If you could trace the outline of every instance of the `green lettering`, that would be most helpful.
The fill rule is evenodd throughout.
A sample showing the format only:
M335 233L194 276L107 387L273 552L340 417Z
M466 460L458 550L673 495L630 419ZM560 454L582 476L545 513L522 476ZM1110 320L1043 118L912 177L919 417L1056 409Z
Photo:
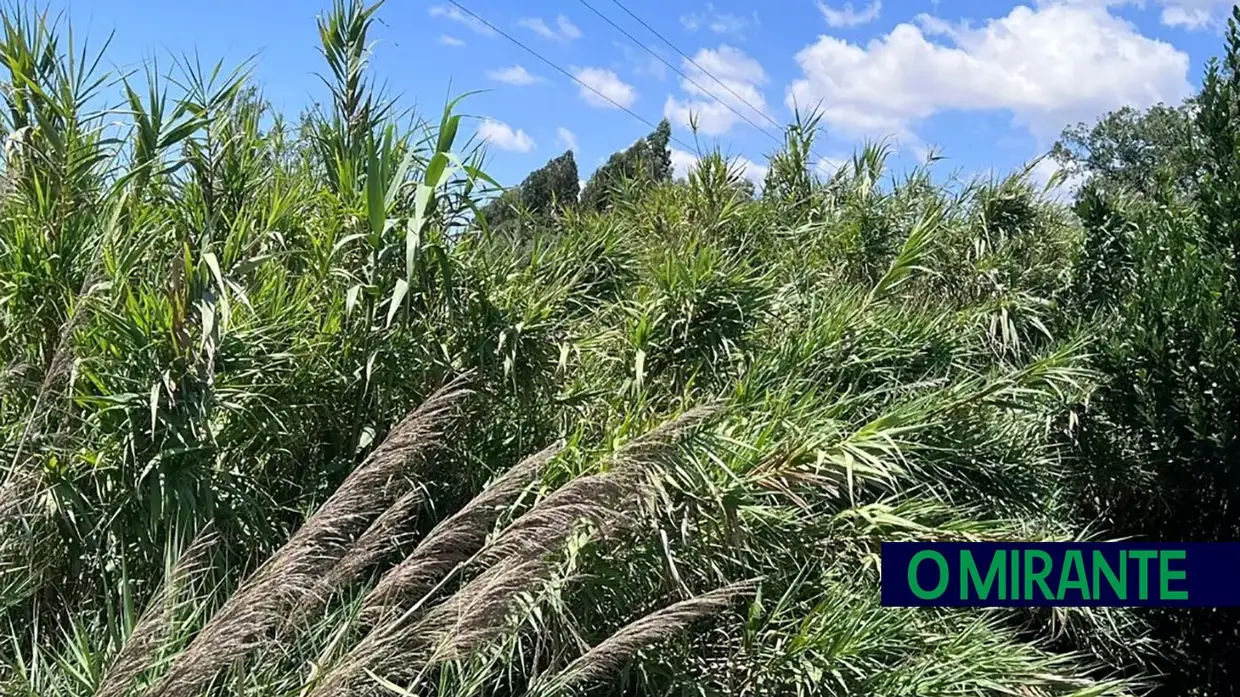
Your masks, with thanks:
M986 573L985 580L981 579L978 568L971 552L966 550L961 552L962 581L960 595L960 600L968 600L970 584L977 590L977 599L982 600L988 599L993 585L997 578L998 584L998 596L1000 600L1006 599L1006 551L1000 550L994 555Z
M1127 551L1121 551L1120 555L1119 576L1115 574L1113 569L1109 564L1103 552L1096 550L1092 554L1093 580L1093 597L1101 600L1101 576L1106 576L1109 584L1119 600L1127 600L1126 572L1127 568Z
M1088 582L1086 576L1082 554L1077 550L1068 550L1065 556L1064 565L1061 570L1056 598L1058 600L1064 600L1067 591L1071 589L1079 592L1082 600L1090 600ZM1069 578L1070 574L1076 578Z
M1151 550L1135 550L1128 553L1129 558L1139 560L1139 599L1146 600L1149 596L1149 562L1158 555L1158 552Z
M1009 598L1015 600L1020 598L1019 588L1021 551L1018 549L1013 551L1009 558L1010 562L1010 589Z
M1186 550L1164 550L1159 553L1160 569L1160 590L1159 597L1163 600L1188 600L1188 591L1173 591L1169 589L1169 580L1186 580L1186 571L1182 570L1173 571L1168 567L1171 559L1186 559Z
M935 599L941 596L946 589L949 581L949 572L946 560L940 553L930 550L925 550L915 554L910 562L907 574L909 586L913 593L919 598L924 600ZM938 585L931 591L927 591L920 586L917 577L917 570L920 563L927 559L933 560L939 568L939 578Z
M1042 598L1051 599L1055 597L1050 590L1044 579L1051 573L1051 556L1042 550L1026 550L1024 557L1024 595L1022 599L1029 600L1034 599L1033 592L1033 587L1035 583L1041 588ZM1042 569L1034 570L1034 559L1042 561Z

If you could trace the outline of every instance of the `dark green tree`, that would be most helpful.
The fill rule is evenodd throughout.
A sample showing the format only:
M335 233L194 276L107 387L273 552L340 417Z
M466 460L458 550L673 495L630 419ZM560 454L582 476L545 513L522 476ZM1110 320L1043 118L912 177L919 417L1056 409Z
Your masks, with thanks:
M1162 180L1171 180L1178 190L1188 193L1195 191L1199 166L1193 147L1199 127L1194 117L1196 104L1193 98L1177 106L1158 104L1144 111L1127 106L1107 114L1092 125L1082 123L1065 129L1052 152L1053 158L1071 173L1082 175L1106 187L1116 186L1145 195L1152 194Z
M648 165L651 178L655 181L669 181L672 177L672 168L670 148L671 130L670 124L667 119L662 119L653 133L646 137Z
M1240 9L1234 9L1227 29L1225 58L1209 63L1201 91L1188 108L1112 113L1090 131L1079 130L1083 168L1092 177L1078 197L1077 211L1085 228L1084 245L1075 270L1075 295L1065 306L1078 318L1093 322L1099 337L1093 368L1106 378L1080 416L1076 444L1091 493L1079 498L1085 515L1114 534L1156 540L1226 541L1240 539ZM1153 610L1149 616L1163 645L1165 675L1156 695L1225 695L1240 682L1240 613L1233 609Z
M1199 159L1200 163L1200 183L1196 197L1203 221L1203 233L1208 244L1225 247L1230 253L1233 284L1240 268L1240 152L1240 7L1233 7L1233 15L1228 24L1226 53L1221 63L1216 59L1210 62L1204 79L1196 125L1200 133ZM1240 339L1240 315L1232 318Z
M580 191L577 167L573 153L569 150L548 162L542 167L532 172L516 187L512 187L488 204L482 211L490 228L501 227L525 212L537 218L548 216L557 209L576 204Z
M551 211L554 207L576 204L580 193L580 185L578 171L573 152L569 150L528 175L519 187L521 203L535 214Z
M582 191L581 200L583 206L600 211L606 210L612 204L612 195L621 182L634 179L643 184L672 180L672 168L669 144L671 135L670 123L664 118L654 131L625 150L615 153L595 172Z

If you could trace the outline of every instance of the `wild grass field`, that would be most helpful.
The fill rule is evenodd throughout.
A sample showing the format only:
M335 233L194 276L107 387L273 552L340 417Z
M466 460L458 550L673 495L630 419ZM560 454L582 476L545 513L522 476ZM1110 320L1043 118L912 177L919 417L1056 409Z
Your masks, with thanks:
M1022 695L1231 694L1240 661L1240 615L1223 611L891 609L878 606L879 542L897 540L1238 539L1240 443L1240 38L1234 24L1201 92L1186 104L1122 111L1066 132L1054 156L1083 185L1070 203L1048 195L1022 171L1001 179L945 180L932 167L893 173L883 144L867 146L829 179L810 160L818 123L812 112L790 124L759 192L719 152L706 151L684 180L672 179L667 123L611 159L581 190L571 152L498 197L463 99L436 113L409 113L374 89L367 34L380 6L337 0L318 23L331 102L291 120L271 109L245 69L182 58L170 69L119 77L62 22L28 4L0 13L4 151L0 190L0 640L0 694L45 697L438 695Z

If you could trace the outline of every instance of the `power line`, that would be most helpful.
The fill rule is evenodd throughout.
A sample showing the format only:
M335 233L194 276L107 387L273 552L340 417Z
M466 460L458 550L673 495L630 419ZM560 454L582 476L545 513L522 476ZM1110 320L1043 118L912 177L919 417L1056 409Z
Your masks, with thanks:
M447 0L451 4L523 49L544 63L560 73L571 79L582 87L589 90L596 95L640 121L653 130L658 129L657 125L651 122L625 106L617 102L542 55L522 42L497 27L462 5L456 0ZM690 151L695 151L693 147L673 135L669 139Z
M611 0L614 4L662 41L699 71L708 76L732 95L755 112L762 116L777 129L782 132L785 127L775 121L763 111L750 104L746 99L731 89L728 85L708 71L681 50L669 40L630 10L618 0Z
M779 145L783 146L783 141L772 135L762 127L756 124L732 106L725 102L633 36L585 0L579 0L583 5L634 43L696 87L711 98L753 127L774 141ZM734 92L731 93L739 99L754 111L765 116L764 112L756 108ZM694 63L704 73L709 74ZM711 76L716 82L720 80ZM783 129L776 124L777 128ZM768 122L772 120L768 117Z
M659 39L695 68L713 80L734 97L760 115L780 132L784 131L785 127L777 122L764 111L756 108L742 96L680 49L663 35L629 9L619 0L611 0L614 4L630 17ZM818 158L820 164L828 160L817 153L811 148L808 153ZM784 141L779 141L782 147ZM647 46L646 50L651 51Z

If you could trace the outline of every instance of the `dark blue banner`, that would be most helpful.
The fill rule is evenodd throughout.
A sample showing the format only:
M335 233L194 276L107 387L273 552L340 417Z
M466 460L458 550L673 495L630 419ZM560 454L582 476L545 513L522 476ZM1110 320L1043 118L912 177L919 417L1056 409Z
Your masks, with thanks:
M1219 607L1240 606L1240 543L997 543L883 542L882 547L881 605L898 607L1103 606Z

